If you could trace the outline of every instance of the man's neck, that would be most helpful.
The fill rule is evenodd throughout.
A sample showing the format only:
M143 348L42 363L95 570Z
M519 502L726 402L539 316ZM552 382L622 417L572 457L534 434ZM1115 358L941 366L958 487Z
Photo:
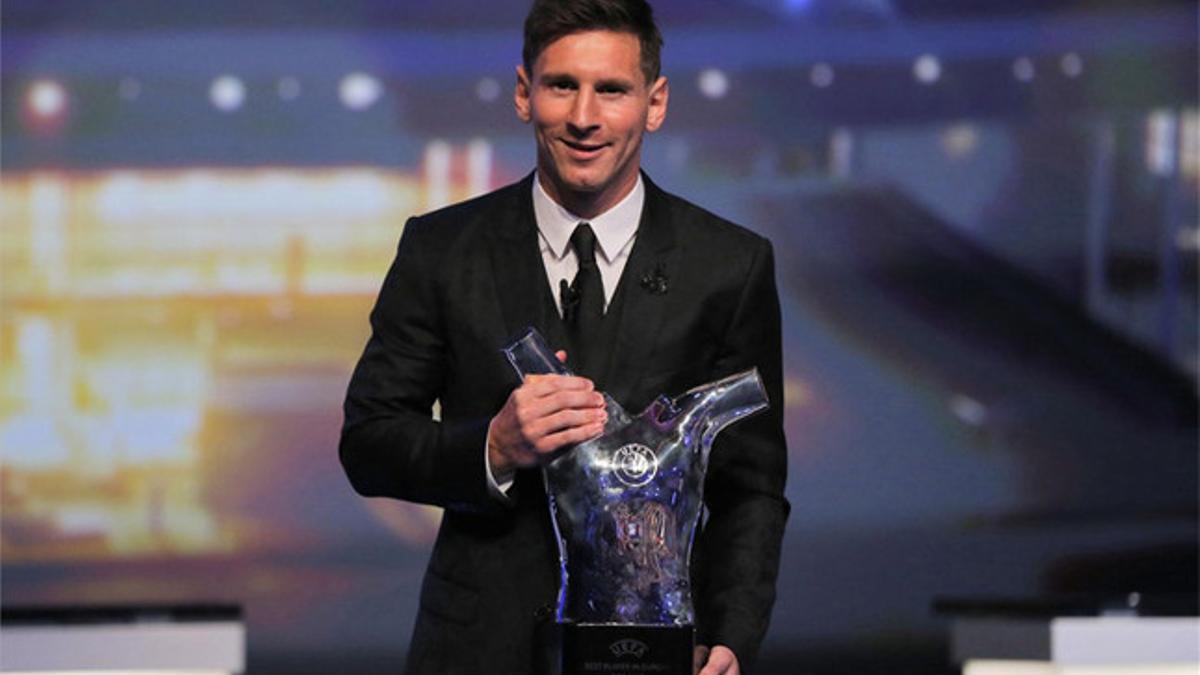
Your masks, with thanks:
M611 192L581 192L561 190L546 179L546 173L539 169L536 178L546 195L557 204L571 213L583 219L593 218L611 209L628 197L636 187L640 173L634 175L630 181L619 190Z

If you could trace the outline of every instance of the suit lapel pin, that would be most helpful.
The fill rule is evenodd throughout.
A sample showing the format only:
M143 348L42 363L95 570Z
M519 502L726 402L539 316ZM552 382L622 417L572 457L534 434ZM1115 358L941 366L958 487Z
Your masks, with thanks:
M665 273L661 264L657 264L653 270L646 273L640 280L640 284L643 290L655 295L662 295L666 293L668 289L668 278Z

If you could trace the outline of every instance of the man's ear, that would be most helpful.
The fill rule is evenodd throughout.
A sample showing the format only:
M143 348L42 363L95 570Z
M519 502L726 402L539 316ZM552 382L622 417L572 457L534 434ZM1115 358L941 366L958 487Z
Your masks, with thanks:
M514 105L517 117L523 122L528 123L531 119L531 113L530 98L532 85L529 77L523 65L516 66L516 83L514 91Z
M667 111L669 96L669 85L666 76L660 76L652 86L649 93L648 113L646 123L646 131L654 132L663 124Z

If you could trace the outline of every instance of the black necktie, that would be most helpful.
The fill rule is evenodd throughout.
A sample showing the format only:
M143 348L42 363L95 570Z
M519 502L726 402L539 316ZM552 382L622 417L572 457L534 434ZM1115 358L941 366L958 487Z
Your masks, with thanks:
M582 374L596 375L591 370L594 359L592 352L597 342L604 311L604 289L595 258L596 237L589 224L585 222L578 225L569 239L578 259L578 272L568 288L564 281L561 285L563 316L572 345L577 353L568 358L575 370Z

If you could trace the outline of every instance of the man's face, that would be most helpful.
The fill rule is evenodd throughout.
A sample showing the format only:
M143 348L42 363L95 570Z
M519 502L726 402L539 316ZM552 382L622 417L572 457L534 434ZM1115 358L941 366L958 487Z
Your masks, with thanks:
M640 68L640 43L633 33L599 30L569 34L549 44L532 65L532 74L519 66L514 100L519 119L533 124L537 143L539 180L549 195L566 208L585 218L597 215L618 203L635 184L640 164L640 154L643 132L656 130L665 118L668 95L666 77L648 84Z

